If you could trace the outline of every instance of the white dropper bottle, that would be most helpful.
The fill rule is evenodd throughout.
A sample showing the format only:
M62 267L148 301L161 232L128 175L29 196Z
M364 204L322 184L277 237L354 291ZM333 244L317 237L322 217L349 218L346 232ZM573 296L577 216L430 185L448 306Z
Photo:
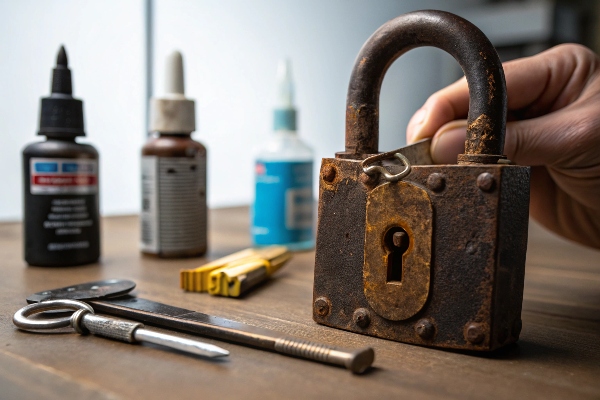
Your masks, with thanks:
M277 244L287 246L293 250L308 249L314 247L313 222L313 205L312 184L313 150L297 136L297 113L294 103L294 87L290 60L280 60L277 71L277 82L276 105L274 111L274 134L262 148L256 158L255 169L255 199L252 218L252 239L256 246Z
M192 139L191 135L195 128L195 102L185 97L183 59L181 52L176 51L168 55L165 66L165 75L164 94L150 98L150 115L149 124L151 135L142 149L142 209L140 214L141 232L140 248L143 253L166 258L200 256L207 251L207 224L206 183L207 149L203 144Z

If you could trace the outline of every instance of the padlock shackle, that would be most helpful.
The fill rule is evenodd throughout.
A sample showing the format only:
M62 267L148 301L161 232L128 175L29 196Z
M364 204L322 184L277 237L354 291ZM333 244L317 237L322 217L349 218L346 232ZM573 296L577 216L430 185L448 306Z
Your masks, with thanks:
M470 97L467 132L465 146L465 154L459 155L459 163L467 164L476 163L496 163L503 153L506 119L507 102L505 80L502 65L495 49L488 39L477 27L466 20L453 14L441 11L426 10L407 13L385 23L366 41L358 55L353 69L347 96L346 121L346 152L336 154L338 158L364 159L368 155L378 153L379 125L379 101L381 85L386 72L392 63L399 57L411 49L424 46L431 46L439 48L451 54L459 63L467 79Z

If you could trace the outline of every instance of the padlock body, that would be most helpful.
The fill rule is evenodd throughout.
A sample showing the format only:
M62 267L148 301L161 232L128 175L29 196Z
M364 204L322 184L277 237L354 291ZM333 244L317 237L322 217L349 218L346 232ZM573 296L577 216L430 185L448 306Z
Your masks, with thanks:
M380 178L374 182L366 179L359 160L333 159L322 160L319 197L319 218L317 232L313 308L313 319L320 324L386 339L434 347L490 351L516 341L520 332L528 222L530 168L510 165L413 165L411 173L401 182L389 183ZM379 241L384 239L387 230L397 225L406 231L414 248L409 248L405 275L387 285L397 285L392 289L376 284L371 274L383 273L377 263L382 259ZM386 197L402 206L386 207ZM431 224L423 223L415 213L431 219ZM417 247L423 256L410 258ZM389 166L391 173L398 172L403 167ZM412 308L402 313L403 303ZM426 277L423 264L429 263ZM418 196L418 201L411 201L411 196ZM410 289L400 290L404 283ZM419 273L410 273L419 267Z

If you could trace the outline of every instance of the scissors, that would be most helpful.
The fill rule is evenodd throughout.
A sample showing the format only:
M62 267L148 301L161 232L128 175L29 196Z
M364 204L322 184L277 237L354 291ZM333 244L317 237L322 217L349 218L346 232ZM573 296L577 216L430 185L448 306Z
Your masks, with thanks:
M136 297L128 293L137 286L132 280L110 279L79 284L35 293L27 298L29 304L57 300L76 300L86 302L96 312L141 322L160 327L183 331L198 335L211 337L230 342L324 363L342 366L355 373L364 373L374 362L374 350L369 347L354 350L342 349L285 335L279 332L253 326L227 319Z

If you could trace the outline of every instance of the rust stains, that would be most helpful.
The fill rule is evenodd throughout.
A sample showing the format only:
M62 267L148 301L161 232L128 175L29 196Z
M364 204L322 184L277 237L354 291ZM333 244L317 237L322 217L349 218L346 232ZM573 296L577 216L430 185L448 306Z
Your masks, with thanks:
M465 154L487 154L487 144L490 142L494 135L494 123L486 114L482 114L467 126L467 139L465 145Z
M496 83L495 78L493 73L488 73L488 104L489 106L492 102L494 97L494 93L496 92Z

